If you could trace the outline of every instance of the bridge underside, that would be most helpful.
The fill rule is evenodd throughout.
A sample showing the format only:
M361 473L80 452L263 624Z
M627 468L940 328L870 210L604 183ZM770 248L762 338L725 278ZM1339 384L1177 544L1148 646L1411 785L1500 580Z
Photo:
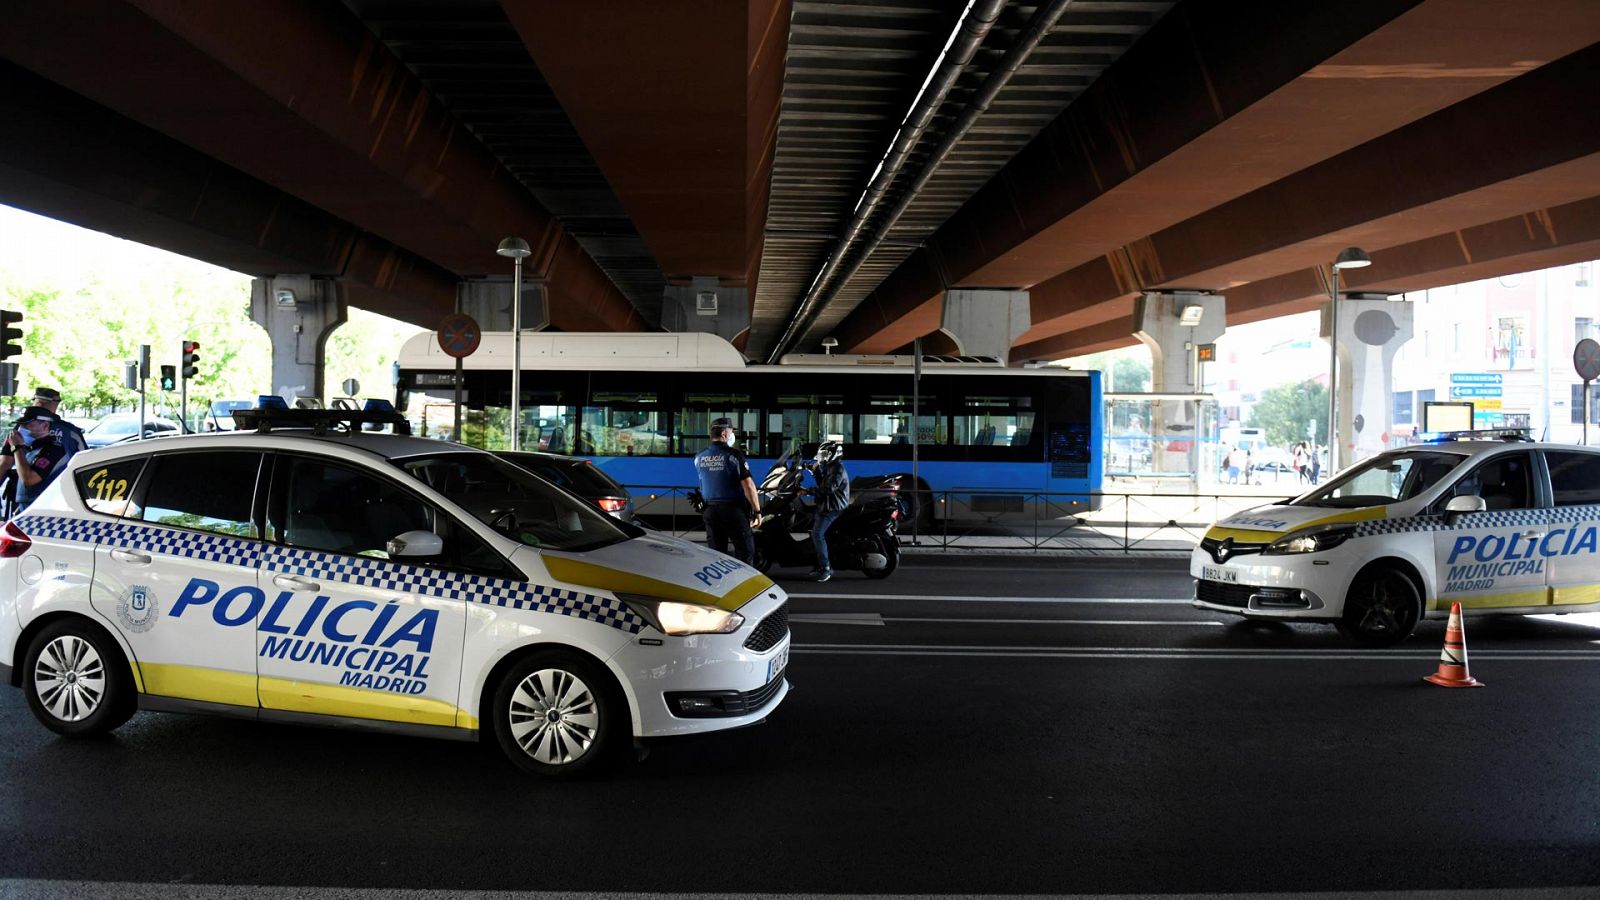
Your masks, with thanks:
M889 0L867 4L785 0L702 6L626 0L601 6L524 0L345 0L341 3L190 4L176 0L24 0L7 8L0 31L0 109L12 138L0 143L0 201L257 275L306 275L340 281L351 303L430 327L458 305L464 284L508 278L511 265L493 251L509 235L529 241L528 274L542 283L551 327L573 331L660 328L673 290L732 292L746 317L745 350L753 359L813 349L829 335L846 351L889 352L941 331L949 289L1027 290L1028 323L1010 349L1012 361L1057 358L1131 343L1133 298L1152 290L1223 292L1231 324L1314 308L1327 291L1329 262L1343 246L1363 246L1375 262L1347 278L1351 290L1397 292L1592 258L1600 237L1600 3L1546 0L1535 15L1501 0L1351 0L1337 4L1167 0L980 0L971 5Z

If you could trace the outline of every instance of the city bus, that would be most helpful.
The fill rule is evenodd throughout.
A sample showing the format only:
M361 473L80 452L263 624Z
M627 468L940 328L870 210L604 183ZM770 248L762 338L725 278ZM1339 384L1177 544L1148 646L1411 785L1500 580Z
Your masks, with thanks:
M913 360L910 356L790 354L775 366L749 364L729 342L710 334L537 333L522 336L521 448L586 457L634 492L693 487L697 481L690 459L709 444L708 424L721 417L733 420L758 483L770 464L798 442L810 453L821 440L841 441L852 478L912 473L915 440L919 522L939 516L990 520L1020 515L1055 518L1098 508L1103 474L1101 374L1055 367L1016 369L991 359L924 356L913 425ZM450 439L492 450L509 448L512 334L486 332L478 349L463 361L461 434L455 434L455 360L443 353L432 333L417 335L403 345L398 362L396 407L411 419L414 434Z

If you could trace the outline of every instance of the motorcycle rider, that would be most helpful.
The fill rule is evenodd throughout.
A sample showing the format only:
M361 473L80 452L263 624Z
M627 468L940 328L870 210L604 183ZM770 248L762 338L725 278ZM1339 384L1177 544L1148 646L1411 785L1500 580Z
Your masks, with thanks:
M818 448L814 463L809 467L816 482L816 507L812 531L813 544L818 566L810 574L818 583L827 581L833 576L826 539L827 530L850 504L849 478L842 463L843 447L838 441L824 441Z

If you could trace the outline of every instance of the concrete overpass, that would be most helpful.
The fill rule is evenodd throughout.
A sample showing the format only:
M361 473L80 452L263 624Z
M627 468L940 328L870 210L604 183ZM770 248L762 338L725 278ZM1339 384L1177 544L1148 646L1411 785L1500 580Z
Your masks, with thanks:
M1350 0L1336 4L1189 0L976 0L972 3L897 0L578 4L538 0L274 0L238 5L149 0L18 0L0 14L0 201L259 275L263 324L275 321L269 298L286 285L326 333L348 302L428 326L459 306L494 321L506 313L509 267L493 250L509 234L529 240L534 320L564 330L712 329L736 339L753 359L810 349L830 334L847 350L886 353L928 336L932 349L1006 353L1014 360L1054 358L1133 343L1135 300L1181 289L1221 296L1229 324L1315 308L1327 293L1328 265L1342 246L1364 246L1376 264L1347 274L1349 288L1379 295L1594 257L1600 247L1600 136L1600 5L1586 0ZM695 316L694 295L716 294L718 316Z

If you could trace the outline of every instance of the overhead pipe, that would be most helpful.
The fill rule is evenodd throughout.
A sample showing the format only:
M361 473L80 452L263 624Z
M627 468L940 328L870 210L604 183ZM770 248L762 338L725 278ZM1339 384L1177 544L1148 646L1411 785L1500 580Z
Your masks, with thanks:
M972 0L949 38L940 60L922 88L857 205L843 235L813 281L784 334L775 345L768 361L774 364L803 331L797 325L813 318L820 307L819 299L845 256L900 171L908 157L999 16L1007 0Z
M866 248L837 279L840 286L846 284L864 262L881 246L885 244L888 233L916 198L948 155L1050 32L1074 0L1054 0L1038 8L998 66L988 77L920 169L916 178L874 233ZM803 334L822 307L838 292L833 290L820 302L802 309L809 319L802 323L799 311L785 336L787 342L791 333ZM775 351L772 362L780 354ZM781 342L778 350L786 349Z

